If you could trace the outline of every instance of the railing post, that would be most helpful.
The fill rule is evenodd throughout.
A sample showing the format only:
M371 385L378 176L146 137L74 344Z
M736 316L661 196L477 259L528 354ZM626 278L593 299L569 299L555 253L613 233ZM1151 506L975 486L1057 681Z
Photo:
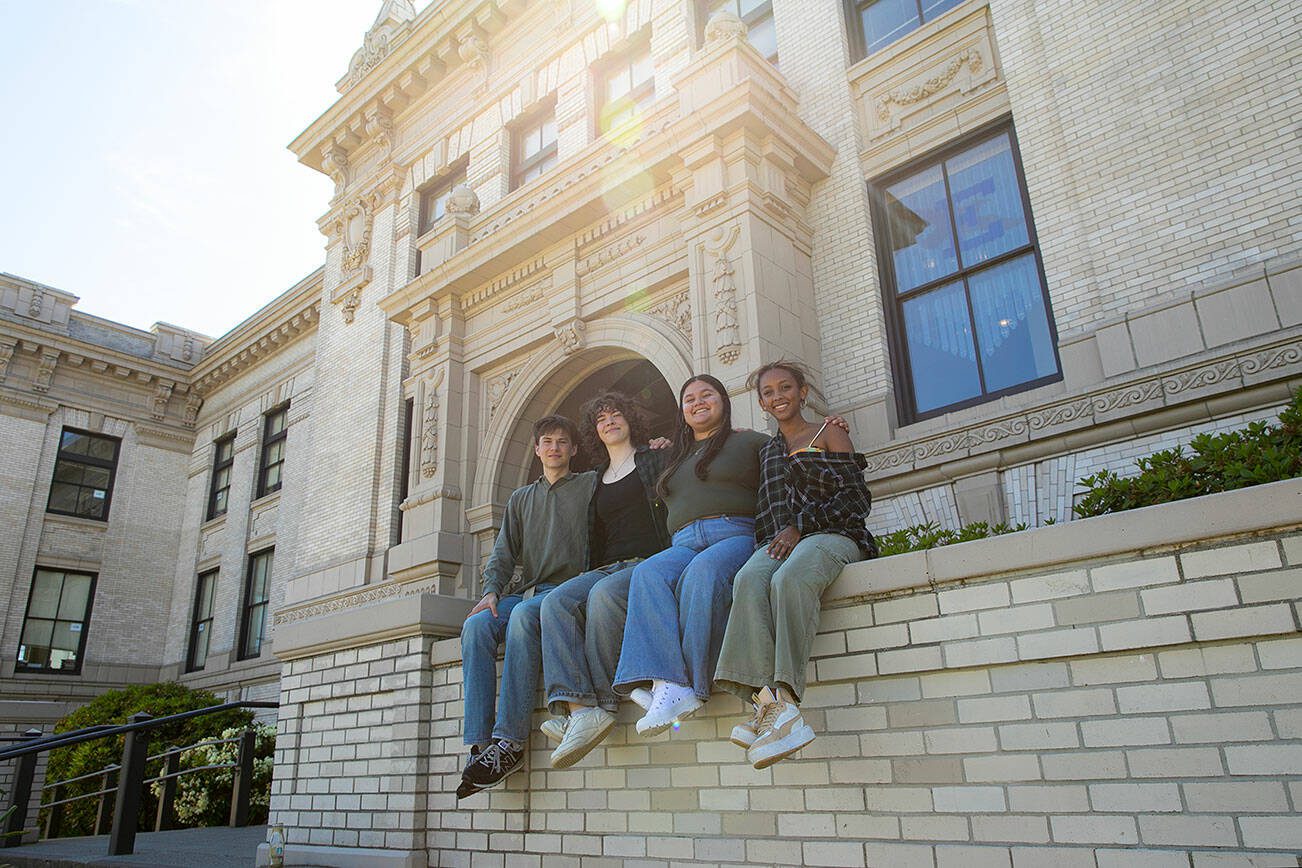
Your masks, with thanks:
M35 752L17 758L10 806L12 811L5 822L3 830L3 847L20 846L24 832L28 807L31 796L38 756ZM40 737L42 733L37 729L28 729L22 738L29 741Z
M56 804L49 808L44 835L45 839L53 839L58 838L61 832L62 818L64 805ZM64 798L65 788L63 784L56 784L52 789L52 802L59 802Z
M253 773L255 742L255 732L251 729L245 729L240 735L238 756L235 769L229 823L230 827L242 827L248 825L250 795Z
M164 778L161 782L161 788L155 825L155 831L162 831L174 828L173 806L177 788L178 778L169 776L175 775L179 770L179 763L180 751L172 746L165 755L162 770Z
M148 733L144 729L127 732L124 737L124 745L115 803L115 807L109 843L109 855L129 855L133 853L138 821L140 799L148 750ZM152 719L152 715L141 712L131 716L130 723L139 723Z
M99 789L101 793L97 799L96 819L93 835L107 835L110 831L112 815L107 792L115 789L119 767L111 766L106 769L101 777Z

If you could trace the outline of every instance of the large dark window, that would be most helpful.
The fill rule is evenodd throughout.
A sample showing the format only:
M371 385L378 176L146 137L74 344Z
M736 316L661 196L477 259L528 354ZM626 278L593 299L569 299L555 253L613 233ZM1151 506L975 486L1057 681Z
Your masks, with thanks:
M851 18L850 32L855 36L860 57L866 56L882 48L960 4L964 0L846 0Z
M557 128L553 109L549 109L544 113L538 114L523 123L513 131L511 189L515 189L528 183L556 166L558 161L557 148Z
M872 185L875 232L890 325L893 355L900 384L902 415L907 422L1055 380L1060 377L1055 334L1019 159L1011 129L1003 125Z
M605 66L602 76L602 103L598 115L598 132L604 133L645 112L655 100L654 71L649 44L642 44Z
M186 670L197 671L205 667L210 645L213 622L215 589L218 571L212 570L198 575L196 596L191 625Z
M214 460L210 488L210 494L207 517L210 520L227 513L234 455L235 431L214 442Z
M47 512L107 521L120 443L119 439L66 428L62 432L47 507Z
M38 567L35 571L20 640L16 669L21 671L75 674L80 673L96 580L93 574L62 571Z
M239 660L260 656L264 637L270 594L270 583L274 550L269 549L250 556L241 619Z
M431 229L445 214L447 201L454 187L466 183L466 170L464 165L460 168L453 171L443 179L420 192L420 207L418 225L418 234L422 235Z
M288 404L267 413L264 418L264 428L257 495L259 497L281 490L287 431L287 422Z
M771 0L698 0L698 23L700 31L698 37L703 38L705 26L712 15L721 10L728 10L738 15L747 26L747 37L750 43L773 64L778 64L778 52Z

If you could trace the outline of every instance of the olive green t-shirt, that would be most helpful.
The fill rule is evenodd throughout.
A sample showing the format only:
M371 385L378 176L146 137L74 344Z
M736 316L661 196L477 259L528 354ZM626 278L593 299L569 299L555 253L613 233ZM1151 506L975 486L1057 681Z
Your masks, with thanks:
M706 480L697 479L695 470L704 445L696 446L667 482L668 529L673 533L702 516L725 515L754 517L760 478L759 450L769 439L767 435L751 430L740 430L732 433L709 466Z

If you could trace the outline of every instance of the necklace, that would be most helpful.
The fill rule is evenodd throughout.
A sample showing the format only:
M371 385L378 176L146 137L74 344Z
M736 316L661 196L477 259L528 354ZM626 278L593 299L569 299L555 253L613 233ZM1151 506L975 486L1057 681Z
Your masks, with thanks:
M614 482L621 478L624 470L635 457L636 453L635 451L628 455L626 459L616 468L612 471L608 470L606 476L610 476L610 482Z

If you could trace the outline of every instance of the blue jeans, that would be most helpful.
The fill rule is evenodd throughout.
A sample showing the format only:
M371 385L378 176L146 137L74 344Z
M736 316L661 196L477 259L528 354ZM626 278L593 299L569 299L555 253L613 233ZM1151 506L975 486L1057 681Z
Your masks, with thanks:
M552 586L537 586L532 597L526 600L516 594L498 600L496 618L489 609L478 612L464 622L461 636L462 644L464 711L463 739L466 745L484 745L493 740L506 739L523 744L527 741L541 664L540 615L542 604ZM504 638L506 647L500 688L495 716L494 703L497 650Z
M614 685L623 694L639 683L656 678L691 687L702 701L708 700L731 604L731 583L736 573L755 549L753 518L727 516L695 520L674 533L670 547L634 567L628 594L627 618Z
M545 691L549 708L556 714L567 713L566 701L588 706L599 706L612 712L616 710L618 701L611 684L619 654L624 618L624 602L635 560L626 560L587 572L568 580L547 597L542 608L543 666ZM623 587L616 613L607 605L597 604L602 613L594 613L590 593L599 585L608 590L597 597L598 602L608 595L611 588Z

